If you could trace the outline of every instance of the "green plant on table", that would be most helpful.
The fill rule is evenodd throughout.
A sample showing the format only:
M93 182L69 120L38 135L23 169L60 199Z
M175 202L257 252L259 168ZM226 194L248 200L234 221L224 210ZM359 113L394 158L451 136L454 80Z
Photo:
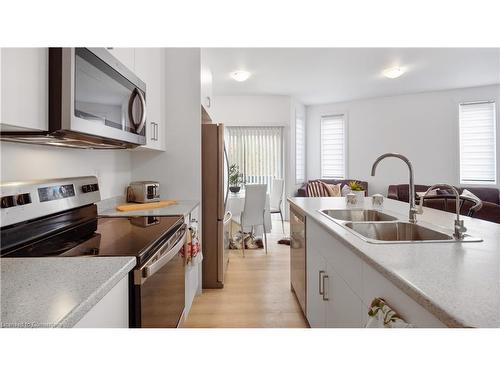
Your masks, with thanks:
M354 191L363 191L364 189L360 182L356 181L352 180L354 181L349 181L348 185L351 190Z
M229 180L229 185L235 187L240 186L240 185L243 181L243 174L239 172L239 166L235 164L232 164L229 168L229 174L228 178Z

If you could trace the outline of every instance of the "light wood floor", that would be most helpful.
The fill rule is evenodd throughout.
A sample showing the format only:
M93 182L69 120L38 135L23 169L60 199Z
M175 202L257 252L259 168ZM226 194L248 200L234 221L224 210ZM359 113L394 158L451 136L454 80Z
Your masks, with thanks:
M201 295L195 297L190 313L182 327L239 328L263 328L270 327L293 328L297 327L304 328L308 326L295 296L290 288L290 268L289 247L285 245L278 245L277 241L283 237L280 221L273 221L273 232L268 235L268 254L266 255L264 249L246 250L244 259L240 250L235 250L230 254L224 289L205 289ZM285 229L288 236L288 222Z

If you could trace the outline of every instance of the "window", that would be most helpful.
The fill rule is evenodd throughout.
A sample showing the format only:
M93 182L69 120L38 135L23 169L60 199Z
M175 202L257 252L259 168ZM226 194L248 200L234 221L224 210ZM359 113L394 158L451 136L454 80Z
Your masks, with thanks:
M321 117L321 138L320 145L321 149L320 153L321 157L321 178L333 178L344 179L346 176L345 170L346 158L346 148L345 143L346 137L345 122L344 115L337 115L333 116Z
M238 165L241 173L243 173L244 183L252 183L267 184L270 189L273 178L282 178L283 160L282 131L282 127L227 127L228 140L227 141L227 146L229 165L234 164Z
M464 103L459 105L460 163L460 183L467 184L496 183L496 135L495 102L477 102L475 103Z
M304 122L302 118L297 117L295 124L295 151L296 183L299 184L305 182L305 129Z

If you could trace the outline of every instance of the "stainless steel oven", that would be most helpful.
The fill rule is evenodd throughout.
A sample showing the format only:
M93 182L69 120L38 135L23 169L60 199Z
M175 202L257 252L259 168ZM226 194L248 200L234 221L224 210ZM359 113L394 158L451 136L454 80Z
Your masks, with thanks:
M133 315L133 327L150 328L174 328L179 325L185 305L185 281L184 258L178 255L184 245L186 238L186 225L182 225L149 259L146 263L134 271L134 291L135 311Z
M40 132L1 132L2 140L80 148L133 148L146 143L146 84L104 48L49 48L49 130Z

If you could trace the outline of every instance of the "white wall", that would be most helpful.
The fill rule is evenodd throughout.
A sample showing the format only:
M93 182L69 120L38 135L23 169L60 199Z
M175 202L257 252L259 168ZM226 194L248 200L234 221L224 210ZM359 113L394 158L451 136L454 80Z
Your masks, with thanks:
M459 185L458 106L460 102L493 99L497 101L497 164L500 168L500 139L499 118L500 85L489 86L397 96L311 106L307 107L307 171L308 179L320 178L320 117L326 115L345 114L347 119L348 139L348 178L369 181L369 194L379 193L386 194L388 184L408 183L408 171L404 163L395 159L384 160L378 167L375 178L370 176L371 166L376 157L386 152L398 152L407 156L413 163L416 183L427 184L442 182Z
M127 150L81 150L60 148L52 146L31 145L0 142L1 153L1 182L53 178L70 177L90 175L97 175L99 180L102 200L108 198L119 195L124 195L125 189L131 179L131 152Z
M132 174L133 180L152 180L159 181L161 186L161 198L166 199L192 199L201 201L201 119L200 84L200 48L167 48L165 58L165 72L166 86L164 107L166 152L142 151L135 152L132 157Z
M213 121L230 126L260 126L264 125L283 126L289 126L290 97L278 95L257 95L255 96L215 96L213 106Z

